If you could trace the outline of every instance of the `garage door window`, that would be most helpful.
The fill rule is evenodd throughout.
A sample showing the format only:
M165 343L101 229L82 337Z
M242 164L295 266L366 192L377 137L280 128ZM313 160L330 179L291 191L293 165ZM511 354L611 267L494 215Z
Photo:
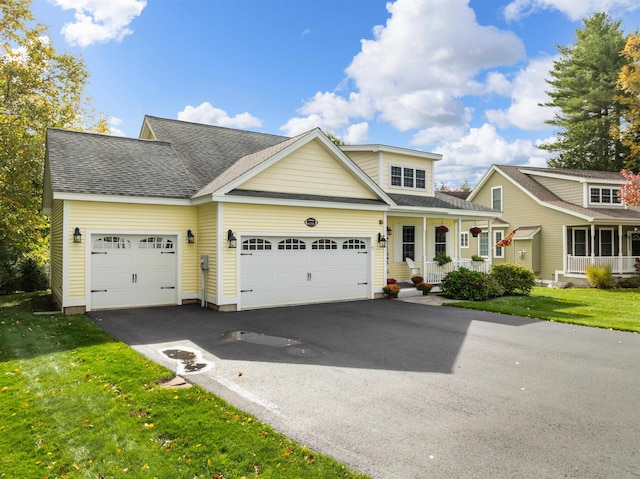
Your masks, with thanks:
M317 250L333 249L333 250L337 249L337 244L335 241L328 239L321 239L314 241L312 244L312 249Z
M342 249L366 249L366 244L364 241L356 239L349 239L351 240L346 240L342 245Z
M242 249L246 251L267 250L272 250L272 245L270 241L259 238L254 238L243 241L242 245Z
M278 247L279 250L306 250L306 245L303 241L293 238L289 238L279 242Z
M115 236L107 236L105 237L98 238L93 241L93 250L100 250L123 249L131 249L131 242L124 238Z
M149 237L143 239L139 241L138 247L141 249L173 249L173 243L171 240L161 237Z

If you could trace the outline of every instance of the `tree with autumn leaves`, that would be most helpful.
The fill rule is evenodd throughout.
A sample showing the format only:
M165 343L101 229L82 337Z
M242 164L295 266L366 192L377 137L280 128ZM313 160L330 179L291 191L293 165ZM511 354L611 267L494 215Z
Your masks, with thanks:
M48 255L48 222L41 212L46 131L48 127L82 129L90 113L84 92L88 74L82 59L72 55L58 53L47 36L47 27L34 21L30 0L1 0L0 5L0 260L0 293L21 289L20 276L45 262ZM104 121L99 121L96 128L104 130Z

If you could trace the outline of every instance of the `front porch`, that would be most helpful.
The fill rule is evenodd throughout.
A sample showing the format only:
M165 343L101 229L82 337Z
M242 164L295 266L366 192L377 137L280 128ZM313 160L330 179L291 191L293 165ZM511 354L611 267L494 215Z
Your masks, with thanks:
M637 256L619 256L615 257L593 256L577 256L567 255L567 262L566 273L571 274L586 274L587 267L591 266L604 267L608 266L613 274L623 275L636 273L635 267L635 263Z

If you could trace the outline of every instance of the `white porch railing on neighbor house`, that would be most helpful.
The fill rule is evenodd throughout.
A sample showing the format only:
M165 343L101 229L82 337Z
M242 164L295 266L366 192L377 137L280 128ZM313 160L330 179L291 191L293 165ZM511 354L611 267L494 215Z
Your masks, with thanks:
M474 261L467 259L463 259L459 260L455 260L442 266L441 266L436 262L432 261L425 264L425 270L423 275L425 283L436 284L441 283L443 277L448 273L463 267L467 268L471 270L486 273L489 271L490 267L489 263L485 261Z
M590 265L601 267L610 265L612 273L623 274L636 273L634 266L636 257L632 256L601 257L581 256L577 256L567 255L567 273L585 274L586 268Z

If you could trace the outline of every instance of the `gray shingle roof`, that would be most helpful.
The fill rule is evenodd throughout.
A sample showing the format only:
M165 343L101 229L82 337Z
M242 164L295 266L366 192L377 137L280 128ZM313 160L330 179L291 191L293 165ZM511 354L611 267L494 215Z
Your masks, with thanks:
M525 173L528 171L544 172L565 175L569 177L592 178L602 180L618 181L624 178L618 172L609 172L585 170L574 170L547 168L524 167L516 166L494 165L494 167L513 180L537 199L551 206L591 218L595 221L622 220L640 221L640 209L635 207L619 208L586 208L563 200L537 181L534 176Z
M463 211L493 212L498 213L500 212L490 208L473 203L467 201L441 192L436 192L434 196L425 196L398 194L389 194L392 200L399 206L432 208L447 209L455 209Z
M161 118L150 116L145 116L145 120L157 140L170 142L175 152L183 161L193 181L197 186L196 192L203 188L242 158L288 140L288 137L201 124Z
M64 192L128 196L174 198L189 198L196 190L196 186L190 177L183 163L168 143L54 129L49 129L47 135L50 177L52 190L56 192Z
M385 202L381 200L361 198L327 196L323 195L317 195L281 192L273 192L249 190L236 189L229 192L228 195L251 197L283 199L310 201L332 202L369 205L386 206Z

